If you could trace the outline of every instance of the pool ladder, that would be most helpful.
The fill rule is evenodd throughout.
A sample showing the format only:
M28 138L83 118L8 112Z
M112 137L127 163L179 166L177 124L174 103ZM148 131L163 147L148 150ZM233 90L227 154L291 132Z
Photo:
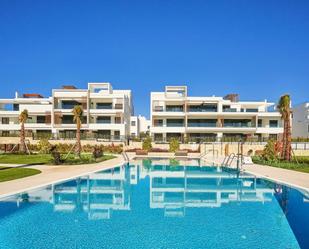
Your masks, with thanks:
M236 155L235 153L231 153L231 154L227 156L224 158L222 164L221 162L221 166L231 167L232 163L233 163L234 159L239 157L241 162L240 165L238 165L237 163L237 168L239 171L239 166L240 166L241 168L242 164L243 159L242 161L243 156L242 154L238 154Z
M122 154L123 157L126 162L129 162L129 158L127 154L125 154L127 153L123 151Z

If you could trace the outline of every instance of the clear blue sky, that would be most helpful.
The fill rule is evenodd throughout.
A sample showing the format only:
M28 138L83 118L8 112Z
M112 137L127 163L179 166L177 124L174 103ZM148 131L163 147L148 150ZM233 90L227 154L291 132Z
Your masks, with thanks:
M72 1L64 0L60 1L0 0L0 98L13 97L16 90L20 92L39 92L46 96L51 93L51 89L59 87L64 84L72 84L86 89L87 82L111 82L115 89L133 89L135 113L149 115L149 91L161 91L166 84L177 85L186 83L189 87L189 93L195 96L214 95L218 96L233 92L239 93L242 100L267 100L276 101L280 95L287 92L291 94L293 103L309 101L309 1L292 0L224 1L215 0L211 1L202 0L124 1Z

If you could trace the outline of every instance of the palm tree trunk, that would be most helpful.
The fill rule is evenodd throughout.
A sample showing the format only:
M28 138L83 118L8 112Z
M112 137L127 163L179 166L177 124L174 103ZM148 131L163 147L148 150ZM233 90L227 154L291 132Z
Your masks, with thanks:
M283 123L283 128L284 128L282 136L282 143L281 154L281 158L283 159L285 158L286 148L286 121L284 118Z
M80 158L81 150L81 134L80 130L81 126L80 120L77 124L76 139L76 153Z
M21 124L20 139L20 146L19 150L21 153L25 153L26 152L25 139L25 129L23 121Z
M286 120L286 142L285 153L285 157L284 159L288 161L292 160L291 159L291 125L290 118L289 116Z

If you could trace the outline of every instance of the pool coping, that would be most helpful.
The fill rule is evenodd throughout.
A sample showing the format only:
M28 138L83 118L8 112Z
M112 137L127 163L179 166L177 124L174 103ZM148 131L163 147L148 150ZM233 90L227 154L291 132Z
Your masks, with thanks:
M288 180L281 180L275 177L269 176L270 175L265 175L261 173L259 173L253 170L248 169L247 167L254 165L261 167L265 167L274 170L278 169L270 166L257 164L253 164L251 165L245 165L246 168L242 168L241 171L255 176L263 179L272 181L273 182L297 189L303 191L305 191L308 195L309 197L309 187L307 187L294 183L293 183ZM218 166L221 166L221 162L220 164L217 160L211 159L202 159L206 162L212 163ZM303 174L307 174L307 175L309 179L309 173L299 172L295 171L291 171L299 175ZM280 169L288 172L292 170L279 168ZM231 168L236 168L236 166L232 166Z
M65 182L76 178L92 174L100 171L109 169L121 166L127 162L123 159L118 163L110 165L104 165L100 168L77 174L73 174L72 176L50 181L44 183L14 191L8 192L0 195L0 201L11 196L25 192L31 191L45 187L49 185ZM298 190L305 191L309 197L309 188L293 183L292 183L287 180L283 180L256 172L249 169L242 169L241 171L255 176L263 179L272 181L272 182L280 184L297 189ZM129 158L130 160L146 158L158 158L169 159L176 158L173 156L168 157L156 156L134 156L133 158ZM208 160L204 159L205 163L210 163L217 166L222 167L217 161L213 160ZM179 159L201 159L198 157L179 157ZM259 165L266 168L270 166ZM258 165L257 163L253 165ZM109 160L105 161L108 162ZM308 176L309 178L309 173Z
M25 188L24 188L21 190L12 191L4 194L0 194L0 201L7 198L21 193L28 192L45 187L51 185L59 183L61 183L80 177L92 174L100 171L109 169L121 166L125 164L126 163L122 158L121 162L115 164L109 165L103 165L102 168L98 169L92 170L85 172L73 175L72 176L59 179L46 182L47 183L40 184L33 186ZM20 180L24 178L19 178L21 179L17 179L15 180ZM109 160L105 161L108 162ZM85 163L83 166L86 165Z

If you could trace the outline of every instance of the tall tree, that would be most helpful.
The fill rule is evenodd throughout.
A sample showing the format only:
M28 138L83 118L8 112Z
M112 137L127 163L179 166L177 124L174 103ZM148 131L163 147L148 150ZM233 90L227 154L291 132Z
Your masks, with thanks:
M282 159L289 161L291 160L291 101L290 96L287 94L280 97L277 107L281 115L284 125L284 130L282 138L282 148L281 155Z
M72 114L73 112L73 120L76 124L76 145L75 150L77 155L80 157L81 151L81 130L80 132L82 122L83 110L82 106L78 105L76 105L73 109Z
M21 153L26 153L25 135L25 125L24 125L28 118L28 112L26 109L22 111L19 116L19 121L21 126L20 129L20 147L19 149Z

